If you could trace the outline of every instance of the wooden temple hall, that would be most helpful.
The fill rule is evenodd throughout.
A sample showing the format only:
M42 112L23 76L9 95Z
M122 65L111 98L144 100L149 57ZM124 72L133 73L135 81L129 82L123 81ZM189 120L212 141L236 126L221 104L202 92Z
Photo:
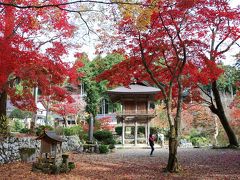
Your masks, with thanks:
M160 92L160 89L153 87L146 86L141 84L132 84L128 87L118 87L114 89L106 91L108 94L112 102L117 102L121 104L121 110L116 116L117 120L122 126L122 145L130 143L130 144L134 143L134 145L146 143L148 144L148 140L150 132L150 122L156 115L154 108L154 95ZM144 135L140 136L140 133L138 133L138 130L141 126L142 130L144 127Z

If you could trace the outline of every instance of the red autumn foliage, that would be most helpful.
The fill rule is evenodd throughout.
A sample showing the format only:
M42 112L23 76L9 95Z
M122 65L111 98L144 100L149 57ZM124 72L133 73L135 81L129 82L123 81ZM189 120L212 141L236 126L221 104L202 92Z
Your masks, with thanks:
M106 71L98 77L99 80L106 79L109 81L109 86L123 85L127 86L131 83L133 78L143 81L147 81L151 84L155 84L146 69L148 67L156 81L164 85L166 92L171 91L173 96L177 100L178 93L177 78L181 73L183 89L189 88L194 100L201 101L200 93L197 87L198 84L207 85L217 80L223 71L218 65L221 60L224 59L224 53L228 51L234 43L240 38L239 33L240 32L239 9L230 8L228 1L198 0L190 1L177 0L175 1L155 1L156 8L150 11L150 22L142 28L138 26L138 22L135 21L135 17L123 16L121 20L118 24L118 40L113 48L118 47L112 51L118 51L118 49L126 55L126 60L116 65L110 70ZM110 48L108 42L113 43L111 40L104 42L107 50ZM169 81L173 81L173 89L169 89ZM152 1L146 1L144 5L152 3ZM163 98L162 94L159 94L157 98ZM181 72L181 62L184 67ZM112 38L116 41L116 36Z
M79 113L83 112L85 107L85 103L80 96L76 95L72 95L71 97L72 97L70 101L66 101L66 100L62 102L51 105L53 106L50 109L50 110L66 119L67 116L74 115L76 116Z
M32 8L20 9L10 6L6 6L0 5L1 12L0 17L2 23L0 23L0 65L1 69L0 74L0 93L8 93L13 104L19 108L32 111L36 110L36 106L33 99L32 90L35 86L39 88L43 97L46 97L50 95L53 100L62 100L69 96L66 91L61 88L61 84L69 77L72 82L76 81L77 75L76 69L82 66L82 64L77 63L71 68L69 64L62 62L62 56L68 53L68 49L71 44L67 41L72 37L75 27L68 22L68 16L66 11L61 11L56 8L46 8L36 9ZM18 1L19 5L25 5L38 3L38 0L33 0L29 1ZM22 92L18 92L17 87L20 84L23 88ZM54 0L51 3L67 2L66 1ZM10 3L13 1L8 0L4 0L5 3Z
M94 131L101 130L114 131L115 126L112 124L110 123L112 122L111 117L104 117L97 119L95 123L94 124ZM84 131L84 132L88 132L89 128L89 124L88 123L84 123L84 121L81 125Z
M97 120L100 124L99 130L103 130L114 131L115 130L115 126L112 124L110 123L112 122L111 117L103 117Z
M231 121L230 123L234 130L236 134L240 135L240 129L239 131L240 123L240 82L237 82L237 92L232 103L230 105L231 111L230 115L231 117Z

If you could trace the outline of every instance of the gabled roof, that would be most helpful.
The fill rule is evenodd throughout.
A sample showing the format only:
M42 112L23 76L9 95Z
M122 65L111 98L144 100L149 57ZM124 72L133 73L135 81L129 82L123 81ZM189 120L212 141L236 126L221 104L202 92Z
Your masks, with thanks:
M161 91L160 90L160 89L153 87L147 86L136 84L131 84L133 85L129 85L129 87L123 87L123 86L115 88L116 89L108 90L107 93L110 94L120 94L118 95L123 94L155 94Z
M122 101L124 98L127 99L132 99L136 98L138 99L143 98L144 100L149 99L154 99L154 95L160 92L160 89L154 87L148 86L145 85L141 83L142 84L132 84L128 86L130 87L125 87L121 86L111 90L108 90L107 93L109 96L112 102Z
M38 137L37 136L36 140L47 139L51 141L58 142L62 142L65 140L63 139L59 136L53 131L46 131L48 132L44 131L44 133Z

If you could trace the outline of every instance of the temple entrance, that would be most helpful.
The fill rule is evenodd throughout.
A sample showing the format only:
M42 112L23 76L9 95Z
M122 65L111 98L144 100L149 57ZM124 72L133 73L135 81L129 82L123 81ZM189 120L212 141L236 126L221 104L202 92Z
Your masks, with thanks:
M135 144L133 145L142 144L147 144L150 132L150 123L152 119L156 116L155 110L151 106L154 102L154 95L160 91L158 88L151 87L138 84L131 84L128 88L124 87L119 87L112 90L107 91L112 102L119 102L121 105L121 112L117 112L116 118L118 122L122 127L122 145L129 144Z

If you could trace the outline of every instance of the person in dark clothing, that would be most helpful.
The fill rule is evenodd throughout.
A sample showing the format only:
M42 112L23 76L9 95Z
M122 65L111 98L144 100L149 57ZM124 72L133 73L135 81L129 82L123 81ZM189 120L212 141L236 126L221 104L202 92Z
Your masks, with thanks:
M151 151L150 156L152 156L154 149L154 138L152 134L150 134L149 137L149 144L151 148Z

